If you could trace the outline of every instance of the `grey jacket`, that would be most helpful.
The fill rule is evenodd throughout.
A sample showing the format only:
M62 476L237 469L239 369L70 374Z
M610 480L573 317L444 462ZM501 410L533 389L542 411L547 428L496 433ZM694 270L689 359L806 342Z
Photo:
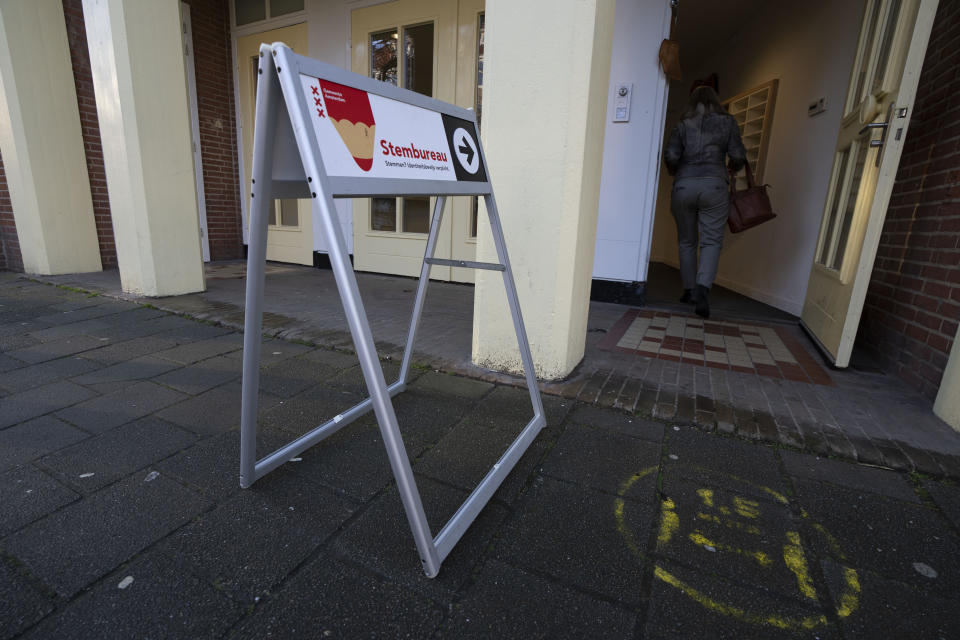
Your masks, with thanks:
M724 113L705 113L701 111L690 118L684 119L672 129L664 154L664 160L670 172L676 179L692 177L718 177L727 179L728 173L725 164L726 155L730 156L731 164L735 170L741 169L746 162L746 151L742 141L736 120L731 115Z

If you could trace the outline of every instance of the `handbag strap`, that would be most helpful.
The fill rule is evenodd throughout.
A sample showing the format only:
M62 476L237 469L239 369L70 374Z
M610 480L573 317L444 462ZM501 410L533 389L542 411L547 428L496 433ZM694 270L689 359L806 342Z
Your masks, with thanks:
M675 0L671 2L671 11L672 15L669 36L669 40L674 40L675 31L678 18L678 6L679 2Z
M749 189L755 186L755 182L749 160L747 160L745 165L746 173L747 185Z
M736 172L732 167L728 165L729 181L728 180L730 195L733 196L736 192ZM755 181L749 161L747 161L745 165L747 186L748 189L755 186Z

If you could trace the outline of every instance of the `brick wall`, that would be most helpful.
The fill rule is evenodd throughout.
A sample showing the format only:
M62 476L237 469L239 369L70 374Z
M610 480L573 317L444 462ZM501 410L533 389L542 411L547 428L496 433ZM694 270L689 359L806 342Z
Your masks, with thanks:
M941 0L923 67L914 110L883 231L860 327L859 343L875 353L884 367L930 398L935 398L960 320L960 99L960 0Z
M81 0L63 0L63 6L74 77L84 147L102 265L104 269L117 268L117 261L104 162L102 152L96 103Z
M211 259L218 260L243 257L232 69L229 5L228 0L190 0L194 58L197 86L205 197ZM72 63L102 264L106 268L116 268L117 261L96 106L81 0L62 0ZM3 169L0 161L0 270L23 271L23 266Z
M23 272L23 265L16 228L3 165L0 157L0 270Z
M243 257L237 150L235 109L234 104L229 5L228 0L189 0L198 101L206 210L211 260L219 260Z

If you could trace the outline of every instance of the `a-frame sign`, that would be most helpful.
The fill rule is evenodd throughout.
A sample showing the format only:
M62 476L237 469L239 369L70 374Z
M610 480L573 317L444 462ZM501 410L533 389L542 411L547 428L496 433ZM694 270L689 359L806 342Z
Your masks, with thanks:
M240 481L243 488L372 409L375 414L426 576L436 577L441 564L546 423L492 187L473 112L294 54L285 44L261 45L258 73L252 173L243 362ZM391 398L406 389L415 337L433 264L501 271L515 329L533 411L531 420L439 533L432 536L401 436ZM314 216L326 237L331 265L370 397L258 461L256 455L259 371L267 233L272 201L277 198L312 198ZM428 195L436 198L405 351L398 380L387 386L335 210L333 197ZM487 263L433 258L447 195L475 195L484 197L499 263Z

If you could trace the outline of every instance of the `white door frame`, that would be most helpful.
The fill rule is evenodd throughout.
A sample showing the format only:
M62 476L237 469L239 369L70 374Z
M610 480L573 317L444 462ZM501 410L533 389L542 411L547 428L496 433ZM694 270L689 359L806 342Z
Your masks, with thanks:
M181 16L184 39L184 57L188 87L188 94L190 111L192 144L197 194L197 201L203 262L210 262L209 237L205 201L205 194L203 176L202 153L199 125L198 104L195 71L195 63L192 42L192 31L189 5L181 1Z
M646 181L646 187L640 210L649 212L644 231L645 238L639 242L640 249L635 270L634 281L645 282L648 278L650 261L652 253L653 236L659 192L662 162L661 151L665 142L664 136L669 95L669 83L665 73L661 73L657 81L654 108L650 124L652 128L650 139L661 142L659 146L652 145L648 151ZM669 37L673 15L669 1L665 2L662 20L662 30L664 39ZM616 81L611 77L609 90L611 96Z
M248 211L249 203L248 184L245 184L245 162L243 150L243 139L242 116L240 102L240 82L238 68L238 60L237 39L243 36L293 25L308 21L310 1L305 2L305 10L237 27L236 20L235 0L229 0L228 4L231 28L230 41L232 59L231 63L234 104L235 130L237 157L237 177L239 186L242 241L244 245L248 244L248 228L249 222Z

